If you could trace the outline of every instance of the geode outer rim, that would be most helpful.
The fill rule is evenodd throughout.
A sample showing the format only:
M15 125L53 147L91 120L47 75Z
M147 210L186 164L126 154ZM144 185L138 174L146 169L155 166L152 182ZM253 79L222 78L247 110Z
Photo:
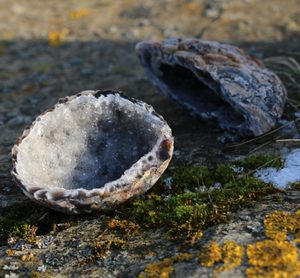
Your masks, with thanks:
M111 210L120 204L125 202L132 197L143 193L149 190L156 182L167 167L172 158L174 146L174 139L170 128L164 118L155 111L153 107L139 100L127 97L120 91L107 90L103 91L84 91L72 96L68 96L60 99L53 107L40 114L32 123L29 127L25 128L22 135L17 139L15 144L12 149L12 154L13 168L11 172L14 180L17 185L27 197L36 202L52 209L66 213L72 214L85 213L90 213L94 211L105 210ZM92 95L97 98L112 95L131 102L139 106L145 110L145 113L149 113L159 119L167 131L158 138L151 150L144 155L128 169L123 172L132 169L132 166L139 163L151 153L163 153L164 160L159 159L160 164L152 166L148 169L142 170L141 176L136 176L132 182L124 184L119 187L108 187L107 185L112 182L114 183L120 180L123 176L115 180L108 182L100 188L96 188L89 190L82 188L73 189L41 187L33 187L24 185L16 170L18 150L18 147L27 136L36 123L40 120L40 117L53 111L59 105L70 101L83 95Z
M193 69L201 70L209 75L220 87L222 94L216 94L226 102L235 110L243 115L245 120L244 122L253 136L258 136L263 134L274 128L282 116L285 102L287 98L287 92L279 77L273 72L265 67L263 63L254 57L246 55L243 50L233 45L219 42L206 40L174 36L158 42L154 42L149 40L142 41L136 44L136 51L139 58L147 73L154 85L158 87L162 93L175 101L184 108L188 110L193 116L203 118L192 105L184 102L173 93L165 83L160 80L159 75L159 65L163 64L172 65L177 64L184 67L192 72L199 80L205 84L205 82L199 78L197 74ZM248 64L250 69L254 65L261 71L271 75L277 85L276 89L279 90L274 94L278 99L278 105L267 112L260 107L248 106L248 104L240 102L233 98L228 98L229 94L225 85L220 82L217 71L217 65L213 65L207 64L203 65L197 60L199 56L202 60L202 55L197 47L202 44L209 44L214 48L223 50L219 53L222 55L222 51L230 53L231 52L238 57L240 63ZM182 65L180 61L184 56L186 59L186 64ZM259 118L252 116L249 111L253 110L253 114L258 114ZM149 65L145 62L145 58L151 57ZM243 137L251 134L240 134ZM225 129L219 122L221 129ZM231 131L237 132L236 129ZM214 55L218 53L212 52ZM275 107L277 111L274 111Z

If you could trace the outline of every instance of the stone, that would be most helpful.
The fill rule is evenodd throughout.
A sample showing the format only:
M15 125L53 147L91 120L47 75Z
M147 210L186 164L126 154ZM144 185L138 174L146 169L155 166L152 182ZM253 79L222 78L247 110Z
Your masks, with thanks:
M150 189L167 167L171 159L173 151L173 139L170 128L164 119L154 111L151 106L143 102L128 98L117 91L85 91L76 95L62 99L52 108L41 114L17 141L12 150L13 160L13 168L12 173L18 186L22 189L26 196L41 204L66 213L85 213L97 210L109 210L126 201L133 196L140 194Z
M263 63L255 58L245 55L242 50L234 46L214 41L209 41L176 37L172 37L161 42L144 41L137 44L136 49L141 62L151 80L163 93L176 101L182 106L190 111L192 115L199 117L203 120L216 120L221 128L234 132L243 137L258 136L267 132L276 126L283 113L284 106L287 96L286 89L276 74L264 67Z

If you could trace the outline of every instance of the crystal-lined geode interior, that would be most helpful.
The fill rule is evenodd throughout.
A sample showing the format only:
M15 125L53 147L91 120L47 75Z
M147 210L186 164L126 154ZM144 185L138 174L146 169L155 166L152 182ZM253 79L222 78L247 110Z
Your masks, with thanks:
M148 190L154 183L167 166L171 158L173 149L173 140L169 126L150 106L140 101L129 99L114 91L105 91L101 92L85 91L75 96L62 99L54 108L38 117L31 127L26 130L13 149L14 165L13 174L26 195L35 200L63 211L72 212L87 212L96 209L105 209L125 201L132 196Z

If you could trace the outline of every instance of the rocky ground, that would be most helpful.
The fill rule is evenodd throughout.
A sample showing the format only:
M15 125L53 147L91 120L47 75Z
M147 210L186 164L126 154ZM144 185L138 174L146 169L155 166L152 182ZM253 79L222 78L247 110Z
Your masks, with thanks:
M222 143L228 136L213 124L199 122L162 95L148 80L135 54L134 47L138 41L146 39L159 40L167 36L180 35L227 42L241 46L248 53L262 59L273 56L291 56L299 62L300 26L300 2L296 0L279 1L239 0L192 1L176 0L146 0L141 2L132 0L47 1L25 0L20 1L0 0L0 213L10 207L30 203L12 182L10 176L11 162L10 151L15 140L26 126L40 113L57 102L58 98L88 89L117 89L123 91L129 96L138 98L154 106L157 111L165 117L173 131L175 139L175 153L170 169L185 165L223 163L230 159L259 150L267 151L282 150L283 145L274 143L275 139L294 135L295 129L286 130L291 134L278 133L234 147L231 143ZM210 227L193 247L183 247L162 237L160 230L148 230L129 240L129 246L110 249L101 257L90 259L97 253L91 243L101 233L103 218L95 216L78 220L72 225L41 236L41 244L12 243L0 247L0 275L9 277L22 276L42 276L136 277L143 271L148 263L171 257L183 251L195 255L203 245L213 240L222 244L225 240L234 240L244 246L265 238L263 223L265 215L275 210L293 212L299 209L300 195L296 189L274 196L266 197L251 208L245 208L234 215L231 222ZM194 257L188 260L175 263L172 275L176 277L200 277L213 276L213 268L202 266ZM295 105L299 99L296 83L284 74L282 78ZM244 277L248 262L244 258L241 266L220 274L225 277ZM292 119L291 106L287 105L284 120ZM7 254L12 247L16 247L12 254Z

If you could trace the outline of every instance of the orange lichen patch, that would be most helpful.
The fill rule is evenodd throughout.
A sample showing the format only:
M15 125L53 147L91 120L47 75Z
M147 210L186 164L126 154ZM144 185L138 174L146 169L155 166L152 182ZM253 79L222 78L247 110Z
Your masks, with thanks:
M48 33L48 41L49 45L54 46L59 46L63 44L67 34L68 34L68 30L66 29L61 30L63 31L52 31Z
M8 257L10 257L14 255L15 254L15 250L11 249L7 249L5 252Z
M288 233L294 234L296 244L300 242L300 210L293 214L291 213L275 211L275 212L267 216L264 221L267 236L271 239L248 245L247 250L248 259L250 266L246 271L246 273L249 278L282 277L282 278L297 277L300 275L300 262L298 258L298 249L291 242L285 241ZM216 242L211 242L203 248L199 256L201 266L209 267L217 265L215 269L216 272L221 272L235 268L241 264L244 254L244 248L233 241L225 241L222 247ZM223 263L220 267L216 264L220 264Z
M217 242L213 241L203 247L202 251L199 256L200 262L202 266L209 267L213 266L216 263L220 262L222 259L222 249Z
M200 262L202 266L210 267L218 263L224 263L215 269L216 272L221 272L229 270L235 268L241 264L244 252L244 248L235 242L233 241L225 241L222 248L217 242L212 242L205 246L199 256Z
M267 271L262 268L253 268L251 267L246 270L247 277L250 278L294 278L299 277L300 272L299 269L299 264L297 265L289 265L286 270L280 270L276 268L277 269L271 269Z
M193 255L188 253L184 253L180 254L170 258L166 258L161 261L148 264L144 271L145 272L140 273L138 277L139 278L156 278L158 277L163 278L168 278L173 271L174 270L172 266L175 263L183 261L187 261L193 258Z
M27 243L28 243L35 247L41 248L42 244L42 242L41 238L39 238L35 236L31 236L31 237L26 238Z
M189 2L184 5L186 9L193 10L196 8L199 8L198 4L194 2Z
M21 256L20 259L25 262L33 261L35 259L35 255L31 252L28 252L30 253Z
M224 265L219 267L214 271L220 272L229 270L234 268L240 265L241 264L244 253L244 248L233 241L226 241L223 246L222 249L222 260L224 264Z
M266 240L257 243L248 245L247 254L249 262L252 266L247 269L246 273L249 278L256 277L296 277L300 275L300 262L298 259L298 249L289 242L283 241Z
M288 232L289 233L294 233L298 234L300 229L300 211L298 211L294 214L289 213L285 212L275 211L275 212L269 215L267 215L264 221L265 228L265 232L266 236L274 240L286 240Z
M188 16L189 14L193 15L198 14L202 14L204 10L203 4L202 6L199 2L200 1L182 1L182 11Z
M69 18L74 20L90 15L91 12L90 9L86 8L81 8L79 9L73 10L69 12Z
M294 227L294 234L295 238L294 241L296 244L300 244L300 210L298 210L294 215L295 223L296 223Z

